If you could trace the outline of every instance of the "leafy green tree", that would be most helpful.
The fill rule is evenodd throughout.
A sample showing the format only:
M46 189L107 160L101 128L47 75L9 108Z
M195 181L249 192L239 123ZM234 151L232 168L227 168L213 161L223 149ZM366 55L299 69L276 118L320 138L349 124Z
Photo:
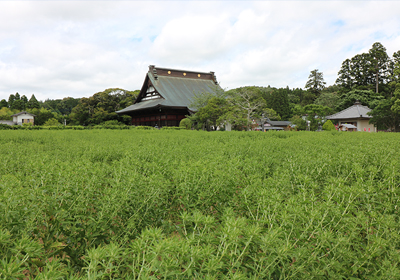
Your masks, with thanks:
M29 100L26 105L26 108L29 109L40 108L40 104L34 95L33 93L31 97Z
M60 99L46 99L41 105L41 107L49 110L53 112L55 112L60 113L58 109L58 106L61 101Z
M290 103L299 104L303 104L303 102L304 94L308 91L306 91L301 88L296 88L291 90L291 93L288 94L289 101Z
M395 105L395 98L390 99L381 99L373 101L370 105L372 110L369 113L372 117L369 122L377 126L378 129L382 130L386 130L399 132L400 130L399 123L400 125L400 112L397 112Z
M207 105L201 108L197 111L195 115L197 121L204 127L202 128L208 130L213 129L215 130L223 120L223 117L227 110L227 100L224 98L212 97L207 103Z
M266 103L261 94L261 89L257 87L243 87L241 88L234 89L227 92L226 93L228 97L228 103L232 105L236 109L234 110L242 111L245 116L247 130L250 130L253 118L258 118L263 109L266 108Z
M79 102L79 99L74 98L70 97L65 97L67 98L63 98L58 105L57 108L60 113L64 115L67 115L71 113L73 108L76 107Z
M304 107L299 104L297 104L292 107L292 111L294 116L303 116L305 114Z
M271 120L275 120L277 121L281 120L281 118L279 114L273 109L269 108L265 108L264 110L263 108L262 115L263 117L268 118Z
M321 123L325 116L327 116L330 112L331 114L331 108L325 106L313 104L309 104L304 107L304 110L307 115L307 120L310 121L310 128L311 130L315 130L318 128L318 124Z
M396 67L394 70L394 75L396 78L395 82L395 90L394 95L391 99L391 102L394 104L391 106L391 110L396 114L400 114L400 51L396 54L398 54L398 57L395 58L399 61L396 63Z
M353 105L357 100L364 105L371 107L373 101L378 100L384 98L375 94L373 91L369 90L362 90L354 89L349 92L342 94L340 101L336 109L339 111L343 110Z
M131 119L129 116L121 116L115 113L116 111L126 107L127 103L125 102L131 102L137 91L132 92L117 88L111 88L101 92L99 92L88 98L81 98L76 106L71 110L70 119L72 123L81 125L98 124L108 120L117 120L129 124Z
M370 102L370 106L373 110L369 113L372 117L369 122L376 125L378 129L391 131L400 132L400 61L398 60L400 53L400 51L394 54L394 62L396 62L393 66L392 80L389 85L394 91L391 97L381 98Z
M313 93L318 96L320 93L325 87L326 82L325 82L323 77L323 73L318 71L318 69L315 69L311 71L311 72L306 83L305 88Z
M57 118L57 114L54 113L47 109L43 108L36 108L32 109L29 109L28 112L34 114L35 116L35 125L42 125L48 120L52 118Z
M400 84L398 84L397 88L394 94L394 97L392 98L393 104L391 107L391 109L394 113L399 114L400 114Z
M296 130L306 130L307 126L307 122L300 116L293 116L290 120L290 122L294 125Z
M332 122L331 120L328 120L323 124L322 129L325 130L329 131L336 130L335 126Z
M271 90L263 95L263 96L266 101L266 107L273 109L283 120L287 120L291 117L292 113L289 101L289 95L290 91L288 87L287 88L283 88L275 89Z
M314 104L319 105L330 107L333 112L339 104L340 100L340 99L337 93L335 92L323 92L314 102Z
M8 108L8 102L4 99L3 98L0 102L0 109L4 107Z
M15 100L20 100L21 98L18 92L16 92L15 96Z
M219 98L223 98L227 97L225 91L221 88L216 86L212 92L206 92L194 93L194 97L193 100L189 106L189 107L194 109L197 110L201 108L206 106L211 98L215 97Z
M43 125L44 126L56 126L60 125L60 123L57 119L53 118L51 118L47 120Z
M17 111L19 110L13 110L9 108L5 107L4 107L0 109L0 120L11 120L13 119L12 115L19 112Z

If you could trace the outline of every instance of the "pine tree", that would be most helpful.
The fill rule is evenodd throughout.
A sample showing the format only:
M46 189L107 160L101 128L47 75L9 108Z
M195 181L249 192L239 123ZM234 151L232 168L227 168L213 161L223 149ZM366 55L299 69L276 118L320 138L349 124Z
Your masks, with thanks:
M13 103L15 100L15 95L11 94L10 95L8 100L8 104L9 108L11 108Z
M4 107L8 108L8 102L4 99L3 98L0 102L0 109Z
M314 94L319 95L320 93L325 87L326 82L325 82L323 77L323 73L318 71L318 69L314 69L316 70L312 70L308 78L308 80L305 86L306 89L312 91Z
M33 93L29 101L27 102L26 107L27 108L29 109L40 108L40 104L34 95Z
M375 82L375 89L377 94L379 91L378 87L379 85L379 81L383 82L387 78L387 74L389 58L386 52L386 48L380 43L376 42L369 51L370 61L370 70L373 74Z

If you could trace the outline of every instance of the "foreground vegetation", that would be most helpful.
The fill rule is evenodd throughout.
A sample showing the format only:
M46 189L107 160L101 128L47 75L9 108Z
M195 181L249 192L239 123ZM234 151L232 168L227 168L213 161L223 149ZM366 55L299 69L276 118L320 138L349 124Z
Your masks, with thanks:
M156 130L4 130L0 133L0 279L302 279L400 279L400 225L399 221L400 193L400 139L398 134L325 132L219 132Z

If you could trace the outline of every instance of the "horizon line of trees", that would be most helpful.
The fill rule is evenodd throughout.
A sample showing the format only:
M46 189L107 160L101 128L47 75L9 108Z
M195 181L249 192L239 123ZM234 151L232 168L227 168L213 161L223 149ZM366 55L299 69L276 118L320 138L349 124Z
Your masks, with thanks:
M217 89L212 93L200 93L196 95L191 106L198 111L187 119L197 124L196 129L204 129L217 126L229 122L238 130L250 129L254 119L265 117L275 120L289 120L296 124L298 129L306 129L306 121L301 117L308 114L308 119L311 123L311 129L315 129L324 116L338 112L354 104L357 99L364 105L372 109L370 122L376 125L381 130L400 131L400 51L395 52L391 57L387 54L386 49L380 42L373 44L368 52L356 55L342 62L335 84L326 87L322 72L317 69L312 70L303 88L283 88L250 86L227 90ZM122 124L130 124L131 117L117 114L114 112L133 104L140 90L130 91L118 88L111 88L95 94L88 98L78 98L48 99L44 101L38 101L33 94L29 100L25 95L21 96L17 93L10 95L8 101L3 98L0 102L0 119L6 119L16 112L25 110L37 115L35 123L40 125L52 118L57 120L60 124L65 122L71 125L95 125L110 121L117 121Z
M188 118L200 128L209 127L214 128L226 122L230 122L237 129L249 129L254 120L267 116L272 120L290 120L297 128L302 130L306 129L306 120L302 119L306 115L312 130L316 130L318 126L322 124L325 116L335 113L351 106L358 100L362 104L372 109L370 123L374 124L381 130L400 131L400 51L395 52L391 58L387 53L386 49L381 43L375 42L367 53L357 54L352 59L347 59L343 62L335 84L327 87L323 77L323 73L317 69L312 70L305 84L304 89L298 88L289 89L289 87L284 88L262 87L243 87L223 92L223 93L197 95L192 105L199 111ZM199 106L200 99L203 106Z

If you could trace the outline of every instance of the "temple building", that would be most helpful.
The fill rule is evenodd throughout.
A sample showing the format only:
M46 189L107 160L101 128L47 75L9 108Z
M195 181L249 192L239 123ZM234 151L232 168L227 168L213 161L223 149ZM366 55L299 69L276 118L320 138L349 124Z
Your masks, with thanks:
M150 65L140 92L134 104L115 113L130 115L132 118L132 125L139 126L156 126L160 127L167 126L179 126L179 122L186 116L194 113L194 108L190 107L195 94L200 94L206 92L213 93L220 88L213 71L208 73L204 72L181 70L155 67L154 65Z
M377 127L369 123L369 120L373 117L367 114L372 110L366 106L364 106L357 100L352 106L335 114L326 117L326 119L332 120L338 123L339 130L344 131L358 131L377 132Z

